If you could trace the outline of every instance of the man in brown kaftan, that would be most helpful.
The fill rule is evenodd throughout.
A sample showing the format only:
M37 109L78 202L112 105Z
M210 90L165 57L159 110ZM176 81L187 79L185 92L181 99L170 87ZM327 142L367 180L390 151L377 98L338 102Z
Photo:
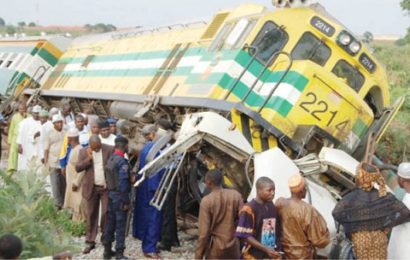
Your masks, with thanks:
M195 255L196 260L204 257L208 259L239 259L240 255L240 248L238 239L234 236L239 209L241 209L243 202L242 196L236 191L222 188L222 182L223 178L222 174L219 170L215 169L207 172L205 179L206 185L212 192L203 198L200 205L199 219L198 240Z
M286 259L311 259L315 258L315 247L323 248L330 243L329 234L325 220L315 208L302 200L306 195L306 187L304 178L299 174L298 174L291 177L288 182L291 193L291 198L279 198L276 203L276 205L281 223L281 238L280 240Z

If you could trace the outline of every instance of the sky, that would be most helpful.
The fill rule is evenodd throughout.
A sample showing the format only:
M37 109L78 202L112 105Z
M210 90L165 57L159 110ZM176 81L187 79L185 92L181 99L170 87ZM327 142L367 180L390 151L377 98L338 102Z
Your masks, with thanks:
M241 3L256 3L263 4L271 8L271 0L160 0L41 0L0 0L0 15L7 23L16 24L20 21L32 22L43 25L75 25L82 26L86 24L105 23L111 23L118 27L128 27L139 26L148 27L196 21L207 21L220 9L234 7ZM314 0L310 2L319 2L336 18L357 35L369 31L376 35L384 34L395 35L405 35L406 28L410 27L410 16L405 14L400 7L400 0Z

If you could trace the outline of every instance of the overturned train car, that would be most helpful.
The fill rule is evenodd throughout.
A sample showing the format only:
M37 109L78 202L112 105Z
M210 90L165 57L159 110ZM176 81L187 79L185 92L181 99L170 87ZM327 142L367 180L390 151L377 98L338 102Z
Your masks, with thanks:
M12 112L11 104L14 100L18 100L24 89L39 89L42 85L47 80L58 60L62 55L68 46L71 40L62 36L55 36L33 37L27 36L21 37L13 36L0 39L0 113L7 115Z
M183 194L180 198L181 209L190 212L196 207L204 191L201 181L206 170L215 166L225 171L225 184L239 190L246 197L250 194L255 176L267 174L281 185L279 195L286 193L286 169L299 169L309 176L310 187L317 187L316 203L313 194L311 203L319 207L331 226L333 222L330 213L336 198L354 185L354 165L363 157L369 133L378 141L403 100L399 100L391 107L389 103L389 89L384 68L361 41L317 4L295 8L278 8L271 10L259 5L247 4L217 13L210 22L168 26L146 30L139 30L82 37L75 39L60 59L39 92L30 88L24 91L27 97L36 94L35 98L45 106L57 106L62 99L69 99L76 111L87 109L100 116L112 116L126 120L126 134L135 141L141 138L138 129L146 124L156 122L167 127L167 141L175 142L167 157L155 159L142 173L148 176L168 164L171 176L180 175L167 181L179 180ZM160 207L168 187L165 183L153 203ZM201 133L193 139L183 137L193 137L195 133ZM180 134L178 138L173 135L177 130Z

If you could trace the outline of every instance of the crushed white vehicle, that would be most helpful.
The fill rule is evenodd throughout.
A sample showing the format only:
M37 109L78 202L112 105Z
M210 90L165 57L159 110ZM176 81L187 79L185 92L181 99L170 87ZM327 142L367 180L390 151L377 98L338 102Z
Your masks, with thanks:
M225 118L213 112L201 112L187 115L173 144L169 145L163 149L160 155L148 162L144 168L139 171L139 180L135 186L154 175L161 169L166 169L166 173L162 179L160 186L151 202L154 207L161 209L165 201L172 183L176 181L179 175L183 187L189 187L184 194L183 198L201 196L205 193L203 181L203 175L206 170L216 167L224 171L224 181L226 186L237 189L243 196L249 200L255 197L256 191L254 180L265 175L274 180L276 187L275 199L282 197L289 197L290 193L287 183L288 177L297 172L302 172L307 179L308 187L308 193L306 201L314 206L324 216L332 237L336 235L336 227L331 213L337 201L345 191L354 187L354 180L355 170L359 162L342 150L323 147L319 155L311 154L296 160L291 160L280 148L274 148L257 154L241 132L237 130L234 124ZM158 139L162 147L166 142L161 140L171 140L169 133ZM328 252L329 247L322 252Z

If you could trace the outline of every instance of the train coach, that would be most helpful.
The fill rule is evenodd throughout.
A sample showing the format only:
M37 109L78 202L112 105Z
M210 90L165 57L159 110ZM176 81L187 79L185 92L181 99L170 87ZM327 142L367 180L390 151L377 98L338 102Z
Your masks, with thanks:
M10 103L14 100L18 98L24 89L39 89L51 73L52 69L57 63L58 60L69 45L70 39L65 37L60 36L26 37L13 36L0 39L0 99L1 101L0 110L3 114L7 114L11 113Z

